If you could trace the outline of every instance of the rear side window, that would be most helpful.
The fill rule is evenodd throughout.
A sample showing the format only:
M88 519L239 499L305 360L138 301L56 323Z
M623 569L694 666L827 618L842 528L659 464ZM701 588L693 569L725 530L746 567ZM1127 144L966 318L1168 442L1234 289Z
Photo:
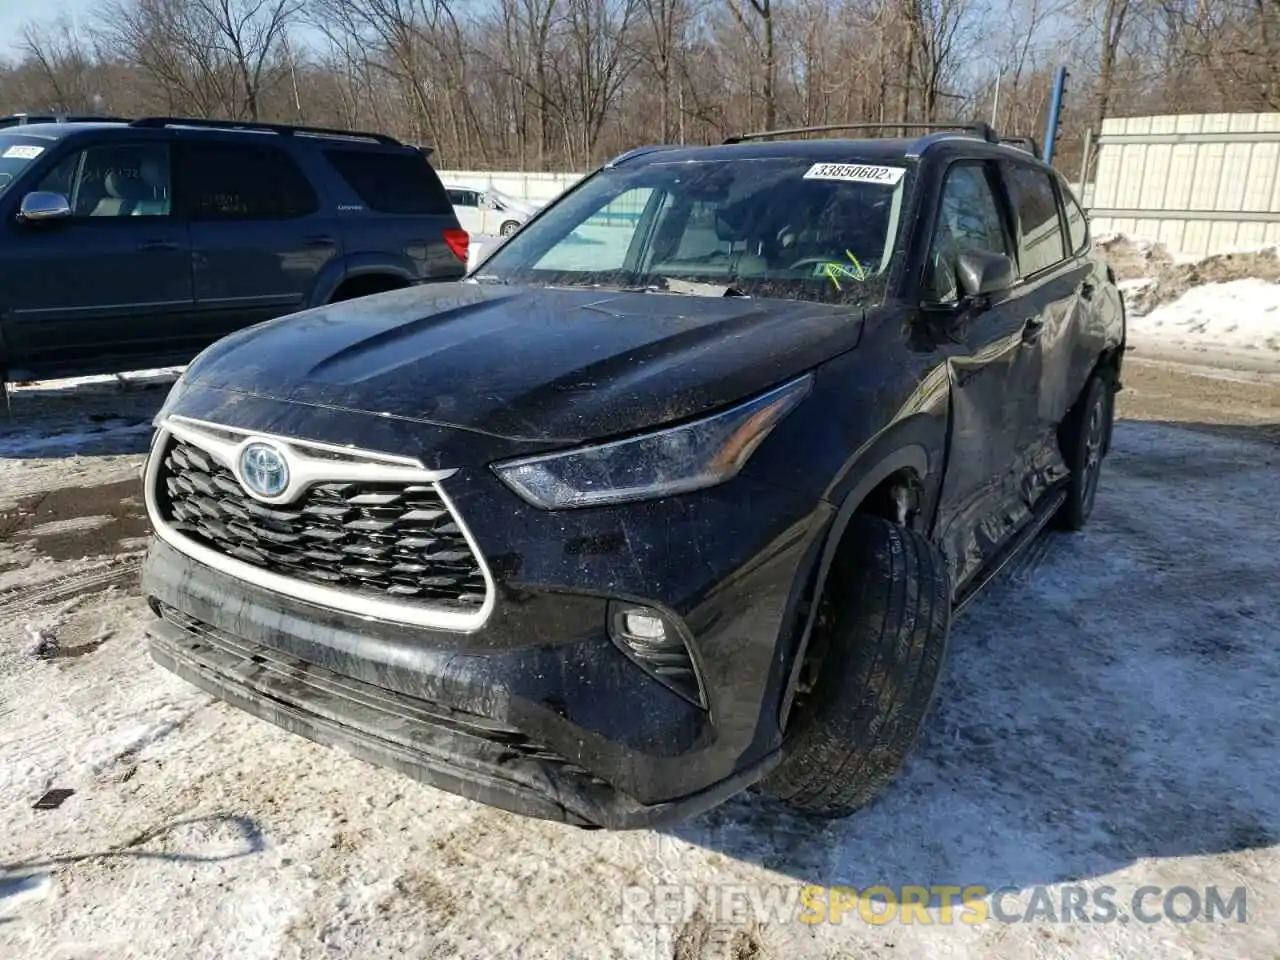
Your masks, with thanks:
M1057 198L1049 172L1029 166L1002 161L1002 167L1019 227L1019 262L1021 275L1025 277L1033 275L1062 261L1066 255L1063 239Z
M1064 191L1063 196L1072 254L1077 255L1083 252L1089 241L1088 223L1085 213L1079 204L1071 194Z
M270 144L208 142L182 144L176 166L179 205L192 220L245 220L290 219L314 213L319 207L318 199L308 180L288 153Z
M424 156L420 152L386 153L363 150L328 150L324 155L350 187L370 209L383 213L421 215L452 215L452 206L443 186Z

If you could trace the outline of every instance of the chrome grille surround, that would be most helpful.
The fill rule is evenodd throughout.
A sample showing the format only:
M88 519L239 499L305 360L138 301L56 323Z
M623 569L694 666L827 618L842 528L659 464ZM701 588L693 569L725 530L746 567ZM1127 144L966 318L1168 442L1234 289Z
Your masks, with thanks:
M492 611L496 594L491 574L473 536L440 483L457 470L429 470L414 458L269 434L173 415L160 421L145 470L144 492L148 513L157 536L176 549L215 570L303 602L364 617L454 632L473 632L484 625ZM403 534L393 548L382 534L389 524L370 515L394 502L406 504L402 520L421 522L425 518L445 525L438 536L453 538L448 560L455 580L466 582L458 599L397 596L391 589L411 590L415 558L425 583L431 580L430 557L406 557L405 546L416 531ZM288 464L288 485L275 497L258 496L242 481L239 454L251 444L267 444L282 454ZM203 455L202 490L181 490L195 497L179 510L191 516L173 517L169 466L175 449L194 449ZM346 508L359 515L349 526L351 536L335 553L332 549L339 527L321 515L300 530L286 526L304 512L321 510L341 501L343 487L367 487L372 491L349 496ZM266 526L226 530L249 507ZM475 570L457 576L463 545ZM218 547L235 544L237 537L244 541L243 560ZM299 577L283 571L307 554ZM380 577L374 566L380 562L385 572L395 567L397 578ZM371 557L371 563L343 568L342 562ZM300 534L317 539L291 549ZM203 525L193 537L179 528ZM269 542L255 543L252 536L269 533ZM446 588L432 585L437 594Z

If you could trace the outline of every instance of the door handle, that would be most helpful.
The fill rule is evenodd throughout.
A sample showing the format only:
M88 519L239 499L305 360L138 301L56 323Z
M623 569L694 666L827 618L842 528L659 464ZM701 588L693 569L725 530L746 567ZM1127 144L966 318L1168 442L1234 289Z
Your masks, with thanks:
M1095 286L1090 282L1086 281L1081 284L1079 291L1083 299L1087 300L1091 300L1094 294Z
M314 248L324 248L331 247L336 245L336 241L333 237L324 235L315 235L306 238L305 243L307 247Z
M1024 344L1033 344L1038 341L1043 330L1044 323L1041 317L1034 316L1026 319L1022 330L1021 339Z
M175 251L179 249L179 245L175 242L158 240L143 242L139 247L139 251L144 252Z

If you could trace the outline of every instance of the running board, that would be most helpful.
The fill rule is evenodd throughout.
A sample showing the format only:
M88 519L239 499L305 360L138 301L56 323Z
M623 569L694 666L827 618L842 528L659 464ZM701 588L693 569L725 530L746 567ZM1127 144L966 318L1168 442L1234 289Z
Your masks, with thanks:
M958 617L971 601L1017 557L1027 545L1041 533L1067 498L1067 489L1060 488L1044 498L1034 516L1002 552L998 554L995 562L989 565L972 581L963 590L958 601L954 604L952 614L953 620Z

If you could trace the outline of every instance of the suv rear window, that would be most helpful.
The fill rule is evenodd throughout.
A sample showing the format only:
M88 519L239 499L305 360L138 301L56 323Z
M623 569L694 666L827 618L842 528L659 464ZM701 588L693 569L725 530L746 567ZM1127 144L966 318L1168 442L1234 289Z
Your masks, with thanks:
M433 169L421 153L385 153L362 150L327 150L324 155L352 189L369 208L382 213L421 215L452 215L452 209L448 196Z

